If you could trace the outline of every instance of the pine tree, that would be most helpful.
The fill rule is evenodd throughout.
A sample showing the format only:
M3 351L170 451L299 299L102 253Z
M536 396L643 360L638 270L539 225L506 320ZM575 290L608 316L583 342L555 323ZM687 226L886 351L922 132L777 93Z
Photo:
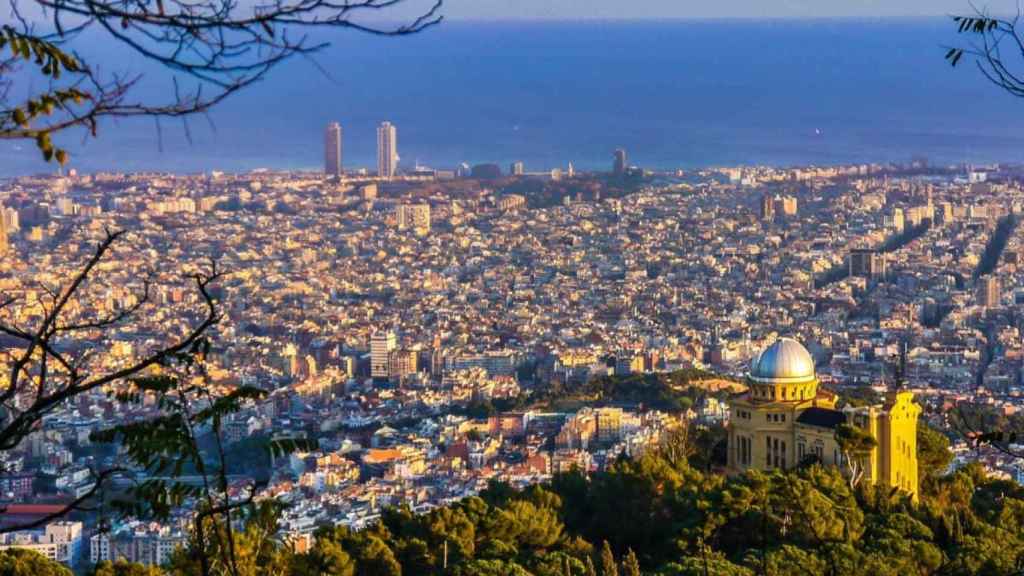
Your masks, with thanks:
M631 547L623 560L623 576L641 576L641 574L638 560Z
M605 540L602 545L601 558L601 576L618 576L618 570L616 560L608 542Z

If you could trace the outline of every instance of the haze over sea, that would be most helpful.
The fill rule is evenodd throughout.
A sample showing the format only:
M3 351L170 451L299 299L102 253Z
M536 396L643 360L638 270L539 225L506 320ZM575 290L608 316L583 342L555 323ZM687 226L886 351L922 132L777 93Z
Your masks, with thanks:
M242 171L256 168L293 169L321 167L323 128L331 120L343 123L345 168L375 165L376 125L386 119L397 125L402 166L452 167L460 163L524 161L529 171L575 164L578 169L607 168L615 147L626 147L631 163L657 169L749 164L789 165L905 161L920 154L934 163L1024 162L1024 103L987 83L970 63L953 71L943 60L944 47L956 40L949 19L718 21L533 23L450 22L413 37L390 39L347 33L334 34L332 46L315 58L330 78L301 58L275 69L265 81L228 100L211 114L215 131L202 117L191 122L192 143L187 142L179 123L164 122L160 139L152 120L108 122L101 127L100 138L82 143L78 134L63 137L73 156L72 166L84 170ZM52 170L27 143L0 142L0 177ZM169 76L111 43L97 42L95 50L129 71L147 71L146 94L170 88Z

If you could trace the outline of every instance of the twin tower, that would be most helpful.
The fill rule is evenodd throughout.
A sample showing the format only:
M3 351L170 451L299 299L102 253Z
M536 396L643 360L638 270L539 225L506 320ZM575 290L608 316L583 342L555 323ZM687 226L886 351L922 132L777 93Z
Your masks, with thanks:
M378 176L385 179L393 178L397 173L399 157L397 150L397 128L389 122L385 121L377 128L377 164ZM343 144L341 125L337 122L328 123L325 133L324 154L324 171L327 176L341 176L343 172Z

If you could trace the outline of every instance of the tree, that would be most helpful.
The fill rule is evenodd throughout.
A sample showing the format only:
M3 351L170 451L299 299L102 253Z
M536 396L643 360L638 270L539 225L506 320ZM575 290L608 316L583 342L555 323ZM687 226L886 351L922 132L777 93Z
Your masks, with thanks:
M921 421L917 427L918 475L922 482L926 486L933 482L935 478L945 473L953 457L948 437Z
M601 557L600 558L601 576L618 576L618 567L613 553L607 540L602 543Z
M862 478L865 472L864 460L877 445L876 440L867 432L855 426L847 424L841 424L836 428L835 437L843 456L843 463L848 473L848 480L851 489L855 488Z
M8 0L11 23L0 25L0 139L32 140L47 161L67 162L67 153L53 143L53 136L78 127L95 138L100 122L109 117L146 117L183 119L206 112L233 94L261 80L277 65L296 56L311 57L328 45L321 37L311 38L310 30L341 29L385 36L412 35L440 22L440 0L423 12L399 25L379 26L367 21L363 15L389 13L405 0L261 0L253 4L227 0L141 0L133 3L116 0L36 0L31 3L32 14L23 14L18 0ZM125 50L161 65L169 74L164 92L170 96L166 100L133 99L142 74L111 73L85 51L98 35L118 42Z
M1021 14L1019 5L1017 14L1011 18L992 17L985 9L975 7L972 3L973 13L952 17L957 33L969 39L966 46L948 46L944 57L954 68L963 61L964 56L973 61L978 69L986 79L1014 96L1024 97L1024 77L1020 69L1024 59L1024 37L1018 27Z
M622 562L623 572L623 576L641 576L641 573L638 560L633 550L630 548L627 553Z
M190 276L198 293L202 309L188 312L201 318L179 337L162 346L150 350L130 364L113 370L105 370L100 359L86 351L68 352L84 348L67 346L77 339L95 338L99 334L123 329L141 314L149 312L150 278L138 278L133 304L117 312L106 315L85 304L92 286L103 289L97 278L99 267L113 257L115 245L124 237L124 231L106 231L83 267L62 286L41 286L46 294L37 302L28 302L16 297L0 298L0 333L21 343L21 347L0 356L10 367L0 387L0 402L4 416L0 422L0 451L14 450L41 421L70 400L95 390L119 386L154 369L176 362L194 362L209 346L206 333L220 321L221 316L210 288L221 276L215 265L207 272L195 272ZM28 523L0 528L0 533L41 526L74 510L88 507L109 479L125 472L125 467L118 466L103 470L93 470L93 486L59 511ZM19 318L38 318L34 325L21 325ZM43 311L40 317L24 312L37 308Z
M115 562L103 561L96 565L92 574L94 576L162 576L163 572L158 567L134 563L120 559Z
M49 559L35 551L18 548L10 548L0 551L0 575L7 576L72 576L72 572L62 565Z

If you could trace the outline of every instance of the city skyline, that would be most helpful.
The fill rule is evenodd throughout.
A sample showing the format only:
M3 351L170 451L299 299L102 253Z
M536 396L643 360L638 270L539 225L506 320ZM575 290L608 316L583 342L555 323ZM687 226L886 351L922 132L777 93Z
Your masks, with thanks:
M0 572L23 576L632 576L904 575L1017 576L1024 563L1024 207L1023 52L997 48L1024 45L1017 20L933 18L963 0L852 1L496 0L250 0L30 1L26 13L9 0L13 24L0 27Z

